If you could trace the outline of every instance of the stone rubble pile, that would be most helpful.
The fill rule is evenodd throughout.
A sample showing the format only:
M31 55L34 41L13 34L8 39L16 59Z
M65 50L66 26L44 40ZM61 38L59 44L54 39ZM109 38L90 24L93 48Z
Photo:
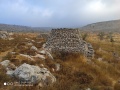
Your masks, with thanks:
M50 35L50 36L47 41L45 45L45 48L53 53L56 52L60 52L75 53L82 53L87 57L94 57L94 52L93 48L91 44L86 42L87 41L82 40L81 35L79 30L75 29L69 29L63 28L65 29L52 29Z

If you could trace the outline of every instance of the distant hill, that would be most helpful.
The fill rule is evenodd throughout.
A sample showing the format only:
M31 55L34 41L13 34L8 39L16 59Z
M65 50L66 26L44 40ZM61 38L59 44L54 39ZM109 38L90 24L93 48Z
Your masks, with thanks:
M97 31L110 32L120 32L120 20L113 20L111 21L107 21L95 23L87 25L81 28L82 30L87 31L95 31L99 32Z
M14 32L46 32L51 30L53 28L49 27L30 27L26 26L14 25L4 24L0 24L0 30L4 30L9 32L13 31Z

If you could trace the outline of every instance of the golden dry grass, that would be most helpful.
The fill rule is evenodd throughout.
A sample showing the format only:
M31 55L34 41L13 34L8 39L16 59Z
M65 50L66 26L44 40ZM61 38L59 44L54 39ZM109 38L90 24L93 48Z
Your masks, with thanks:
M14 64L19 66L21 64L25 62L26 63L27 63L40 66L41 62L45 67L49 69L56 78L57 80L57 82L50 86L44 87L39 90L78 90L83 89L90 88L93 90L120 90L120 85L118 82L119 79L120 81L120 62L117 58L113 56L113 52L116 52L120 57L120 39L119 34L114 34L115 41L116 42L112 43L107 39L102 40L102 41L98 38L96 33L90 33L87 39L87 41L91 43L92 44L95 51L95 58L88 62L87 63L87 58L85 57L81 54L69 54L53 55L55 60L51 60L47 59L45 61L39 60L34 61L30 61L24 58L24 61L22 58L21 62L17 61L21 59L20 57L16 59L15 58L8 55L7 56L3 58L3 60L7 59L11 60ZM11 41L6 41L0 40L0 42L4 44L0 47L3 49L1 52L6 51L8 50L7 45L9 45L9 49L13 48L15 52L22 53L32 54L35 52L30 52L29 49L23 49L25 48L19 49L21 48L14 49L14 48L17 44L18 46L22 43L26 42L25 38L29 38L35 40L36 42L40 41L43 42L41 45L36 44L38 43L33 43L36 47L40 49L45 40L35 38L35 33L32 37L32 34L22 35L24 34L17 35L16 33L17 37L15 35L15 40ZM9 81L10 79L6 74L5 76L5 71L3 72L0 71L0 75L1 79L3 77L5 78L0 80L1 89L0 90L23 90L21 89L28 90L34 90L32 89L38 90L38 87L35 86L31 87L16 87L12 86L5 87L4 88L3 83L5 80ZM55 68L55 63L59 63L61 66L61 70L56 72L54 72L53 73L52 68ZM103 60L101 61L96 60L99 58L103 58ZM6 46L3 45L7 44L6 45ZM3 67L2 70L4 70Z

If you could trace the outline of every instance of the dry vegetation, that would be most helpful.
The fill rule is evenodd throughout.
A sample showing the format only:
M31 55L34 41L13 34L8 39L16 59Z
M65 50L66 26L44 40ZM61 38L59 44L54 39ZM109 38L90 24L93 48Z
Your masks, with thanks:
M57 55L53 55L55 60L50 60L48 59L44 60L40 60L32 61L24 59L19 58L16 59L17 54L22 53L25 54L33 55L35 53L30 51L29 50L27 47L23 47L25 46L25 42L32 40L36 41L32 43L38 48L41 48L44 41L45 40L40 39L36 39L35 36L38 35L34 33L34 35L30 34L25 35L23 34L19 34L14 35L14 37L15 39L10 41L8 40L0 40L0 55L2 58L2 60L11 60L14 64L18 66L23 63L26 62L26 63L40 66L40 64L44 64L46 68L48 68L53 74L56 77L57 81L57 82L50 86L45 86L47 87L40 88L40 90L83 90L89 88L91 88L91 90L120 90L120 83L117 82L120 80L120 57L115 56L114 53L120 55L120 34L114 34L114 39L115 41L113 43L109 41L110 40L106 38L103 40L99 40L97 34L91 33L88 36L86 40L92 44L94 49L95 49L95 58L90 61L86 61L88 60L81 54L69 54L63 55L65 54ZM15 81L15 80L7 76L3 67L1 65L0 68L0 90L36 90L39 88L35 86L31 87L23 87L7 86L3 86L3 82L8 81L8 82ZM3 52L10 50L14 51L18 53L15 55L13 56L9 55L9 52L5 57L1 56ZM60 71L54 72L53 73L52 68L55 68L55 63L59 63L61 66L61 67ZM39 41L43 42L40 44L39 44L35 42L39 42ZM31 40L26 40L25 38L29 38ZM98 58L102 58L102 60L98 60ZM21 45L22 47L22 48L20 47Z

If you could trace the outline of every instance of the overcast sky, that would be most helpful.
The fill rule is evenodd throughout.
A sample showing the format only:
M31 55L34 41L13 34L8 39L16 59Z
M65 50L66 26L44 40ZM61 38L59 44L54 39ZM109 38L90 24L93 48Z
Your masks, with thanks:
M80 27L87 24L96 22L112 20L120 19L120 0L0 0L0 23L9 24L22 25L26 26L41 27Z

